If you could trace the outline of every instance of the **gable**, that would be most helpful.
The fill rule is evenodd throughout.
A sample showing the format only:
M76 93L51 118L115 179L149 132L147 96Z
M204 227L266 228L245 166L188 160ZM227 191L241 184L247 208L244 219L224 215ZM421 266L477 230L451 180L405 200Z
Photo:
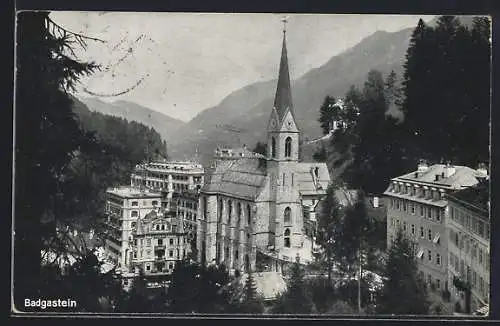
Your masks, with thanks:
M267 129L269 131L277 131L280 123L278 114L275 108L273 108L268 122Z
M294 117L292 113L293 112L288 109L287 110L282 121L280 125L279 130L283 132L298 132L298 128L295 121Z

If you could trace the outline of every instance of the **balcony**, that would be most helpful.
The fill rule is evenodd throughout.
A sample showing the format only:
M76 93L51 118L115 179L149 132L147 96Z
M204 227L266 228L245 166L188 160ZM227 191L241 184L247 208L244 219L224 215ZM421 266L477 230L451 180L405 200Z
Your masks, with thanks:
M163 261L167 258L166 257L162 256L155 256L155 261Z

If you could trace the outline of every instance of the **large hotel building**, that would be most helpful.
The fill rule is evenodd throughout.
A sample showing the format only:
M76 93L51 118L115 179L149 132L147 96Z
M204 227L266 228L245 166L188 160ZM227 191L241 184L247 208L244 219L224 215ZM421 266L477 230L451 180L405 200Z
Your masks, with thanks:
M464 290L456 286L451 287L450 291L454 300L459 302L464 311L469 312L480 310L489 305L490 283L490 224L488 183L484 181L475 186L447 194L449 205L450 218L446 221L449 239L448 251L449 255L448 280L449 284L456 284L458 279L463 284L468 284L471 293L470 310L467 309L466 294Z
M181 162L166 161L162 162L153 162L137 165L131 175L131 186L140 187L145 187L162 193L162 208L168 211L176 211L173 207L173 194L184 192L190 190L196 190L202 187L204 180L204 169L201 164L192 162Z
M415 171L392 179L388 188L384 193L387 199L387 235L388 247L390 247L398 229L402 230L406 235L414 240L418 244L417 257L419 264L419 273L429 285L439 291L451 288L448 275L448 260L449 232L447 232L447 222L449 214L448 199L447 194L476 185L487 173L484 169L478 170L463 166L453 166L449 164L437 164L429 166L422 162Z

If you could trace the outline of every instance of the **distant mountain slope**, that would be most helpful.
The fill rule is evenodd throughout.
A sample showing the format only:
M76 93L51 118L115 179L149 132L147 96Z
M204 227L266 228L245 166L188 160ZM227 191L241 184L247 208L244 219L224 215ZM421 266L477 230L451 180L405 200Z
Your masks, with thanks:
M143 124L156 130L162 137L166 141L168 146L177 129L183 126L185 122L171 117L133 102L120 100L109 103L96 98L79 98L90 110L102 113L124 118L130 121L135 121Z
M321 130L317 121L320 106L326 95L343 96L352 84L362 86L370 69L377 69L386 75L393 69L401 76L403 62L413 28L409 28L393 33L378 31L364 39L353 47L331 59L321 67L311 70L292 83L292 94L297 121L304 134L304 140L318 138L321 134ZM217 106L205 110L176 133L176 137L172 139L168 153L177 158L188 158L193 156L197 145L200 161L206 164L212 155L214 148L219 144L231 145L246 144L252 148L257 141L265 141L267 120L271 111L276 85L274 80L250 85L231 94ZM242 129L241 133L228 131L215 126L227 124L237 129Z

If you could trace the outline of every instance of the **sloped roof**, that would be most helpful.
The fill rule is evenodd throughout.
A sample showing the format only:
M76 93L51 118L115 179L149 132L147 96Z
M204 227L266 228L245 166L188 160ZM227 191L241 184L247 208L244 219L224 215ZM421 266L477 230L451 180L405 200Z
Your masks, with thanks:
M489 209L488 205L489 197L489 186L487 182L481 182L476 185L468 188L455 191L447 195L447 198L453 201L457 201L464 202L472 206L481 211L487 216Z
M297 176L297 180L299 183L299 190L302 195L306 195L325 194L327 188L330 181L330 177L328 169L325 163L298 163L295 168L295 172ZM318 167L318 177L315 182L314 171Z
M258 159L248 158L238 158L240 159L230 161L220 162L205 184L202 188L201 191L205 193L218 193L245 198L246 199L254 200L258 195L266 177L265 171L260 167Z
M288 110L290 110L293 117L293 108L291 92L291 88L289 71L287 54L286 41L285 33L283 36L283 40L278 79L275 98L274 103L274 107L278 113L279 121L282 121Z
M424 171L414 171L396 178L412 181L428 183L454 188L469 187L478 183L477 177L483 177L482 173L474 169L464 166L453 166L456 172L447 177L440 177L438 181L436 181L436 175L442 176L447 166L444 164L435 164L430 166Z

